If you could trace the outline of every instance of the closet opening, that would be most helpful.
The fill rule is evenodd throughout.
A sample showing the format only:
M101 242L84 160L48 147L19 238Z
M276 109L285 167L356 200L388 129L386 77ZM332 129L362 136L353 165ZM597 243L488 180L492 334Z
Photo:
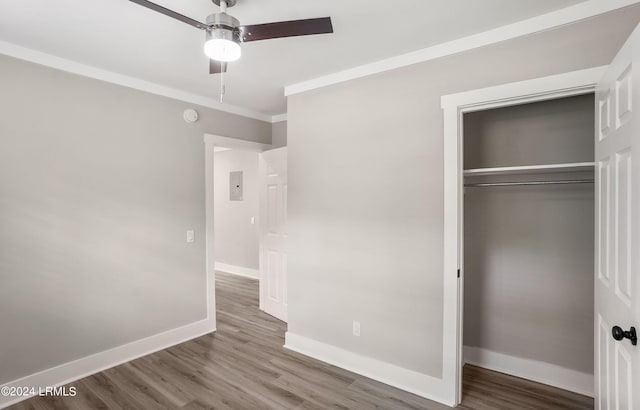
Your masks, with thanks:
M463 186L460 254L462 273L461 283L463 306L463 361L468 371L476 366L527 379L584 395L593 396L594 350L594 208L595 204L594 163L594 93L463 113L463 140L461 156L463 164Z

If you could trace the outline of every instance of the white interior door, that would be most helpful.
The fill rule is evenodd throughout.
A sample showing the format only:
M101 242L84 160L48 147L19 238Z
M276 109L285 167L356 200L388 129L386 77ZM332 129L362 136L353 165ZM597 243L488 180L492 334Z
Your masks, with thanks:
M640 151L640 116L633 111L640 102L640 29L636 29L615 58L596 90L596 222L595 345L596 381L595 392L597 409L640 409L640 348L632 343L631 327L637 330L640 323L640 186L640 160L635 153ZM616 336L622 340L614 339L614 326L619 326Z
M266 151L261 154L260 167L261 178L260 225L260 307L267 313L281 320L287 322L287 255L286 251L287 233L286 229L287 209L287 149L287 147Z

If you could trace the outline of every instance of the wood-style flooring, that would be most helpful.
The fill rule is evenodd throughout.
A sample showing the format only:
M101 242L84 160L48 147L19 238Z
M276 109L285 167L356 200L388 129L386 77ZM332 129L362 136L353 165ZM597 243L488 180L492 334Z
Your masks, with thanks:
M149 355L69 384L77 389L77 396L65 398L38 397L13 405L12 409L253 409L414 409L439 410L447 407L288 350L283 348L286 324L258 310L258 282L218 272L216 280L217 316L217 332ZM464 400L459 409L593 409L593 399L543 385L467 365L464 376Z

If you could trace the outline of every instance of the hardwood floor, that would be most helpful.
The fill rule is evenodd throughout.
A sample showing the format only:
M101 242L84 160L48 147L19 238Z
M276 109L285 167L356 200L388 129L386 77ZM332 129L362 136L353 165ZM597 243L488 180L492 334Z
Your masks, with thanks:
M77 388L77 396L64 398L36 397L15 405L11 409L295 409L414 409L439 410L447 407L282 348L286 324L258 310L258 283L254 280L218 273L216 278L218 315L217 332L138 359L69 384ZM543 385L467 365L464 376L464 400L461 409L593 409L593 399Z

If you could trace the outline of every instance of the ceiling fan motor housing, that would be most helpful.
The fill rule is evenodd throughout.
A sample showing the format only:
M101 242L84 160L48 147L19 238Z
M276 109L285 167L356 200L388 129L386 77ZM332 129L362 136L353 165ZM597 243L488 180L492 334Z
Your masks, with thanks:
M207 16L206 23L211 29L206 32L207 40L214 38L219 39L229 40L237 43L241 42L237 28L240 24L239 20L225 13L218 13Z
M227 7L232 7L236 5L237 0L227 0ZM220 6L221 0L212 0L215 5Z

